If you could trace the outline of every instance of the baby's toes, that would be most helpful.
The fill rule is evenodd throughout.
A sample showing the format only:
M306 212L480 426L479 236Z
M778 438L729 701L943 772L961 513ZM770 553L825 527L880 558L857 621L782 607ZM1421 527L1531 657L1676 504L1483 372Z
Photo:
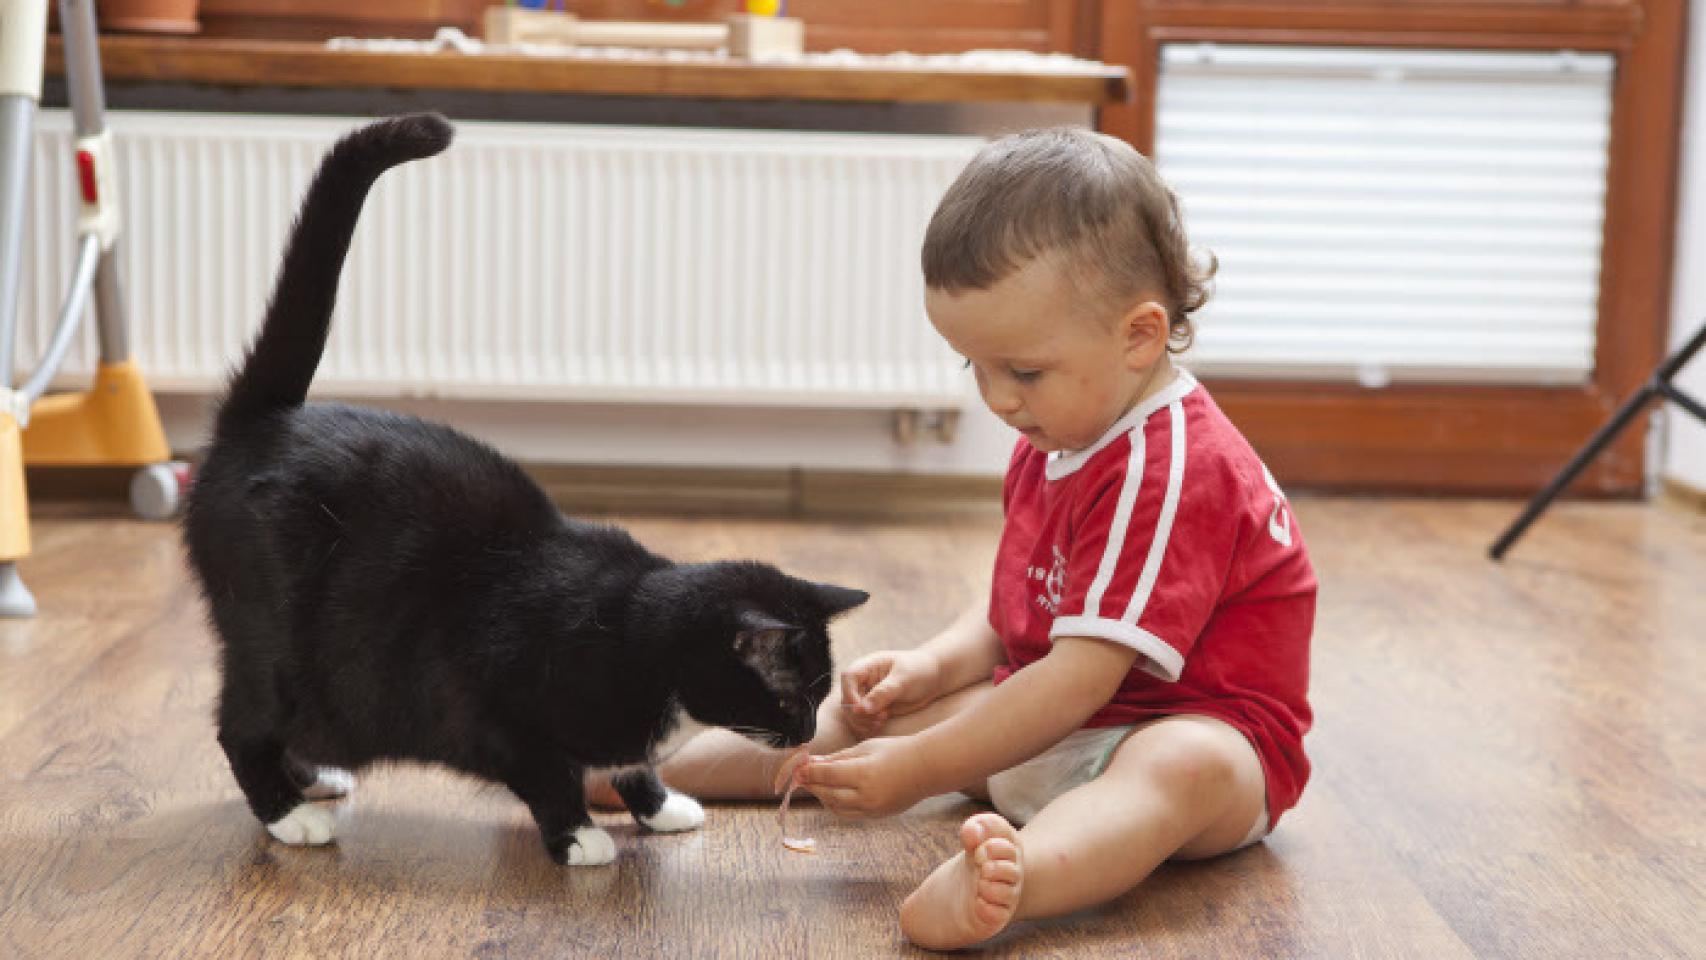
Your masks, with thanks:
M1018 845L1002 836L993 836L978 846L974 860L977 866L976 901L973 905L973 912L984 922L1005 924L1017 906L1023 877L1023 866Z
M1005 863L1017 866L1019 859L1019 852L1016 844L1008 840L997 837L986 841L979 846L976 859L979 864L985 866L997 863Z
M988 918L988 913L982 908L989 908L1001 914L1009 913L1017 901L1015 886L1009 884L993 883L989 881L980 881L977 892L977 908Z
M1013 912L1013 903L996 904L980 897L972 906L972 912L979 922L990 926L998 930L1011 920Z
M980 862L987 856L999 856L1010 860L1017 857L1018 832L1009 821L995 813L982 813L969 818L961 825L960 838L967 855ZM991 844L997 845L993 850Z
M1008 859L996 859L984 862L980 868L980 878L983 882L1002 885L1010 887L1018 883L1021 877L1021 868L1016 861Z
M1017 901L1018 885L1021 873L1017 863L1005 859L986 863L981 867L977 888L978 899L985 905L992 905L1009 910Z

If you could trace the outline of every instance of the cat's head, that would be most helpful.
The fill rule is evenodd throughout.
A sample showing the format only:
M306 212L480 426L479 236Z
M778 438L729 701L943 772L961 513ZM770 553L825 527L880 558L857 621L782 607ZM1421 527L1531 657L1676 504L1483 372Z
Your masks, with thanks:
M817 708L829 694L834 682L828 627L830 620L864 603L869 595L863 591L791 577L768 565L753 561L675 566L649 601L676 604L668 619L673 625L677 673L676 696L688 715L702 723L725 727L770 746L795 746L809 741L815 733Z

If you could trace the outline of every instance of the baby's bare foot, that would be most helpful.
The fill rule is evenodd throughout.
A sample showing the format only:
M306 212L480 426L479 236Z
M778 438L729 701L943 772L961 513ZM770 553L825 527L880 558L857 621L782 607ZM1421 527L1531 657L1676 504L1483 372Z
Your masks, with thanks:
M976 944L995 936L1011 921L1019 903L1023 877L1023 860L1018 833L1007 820L992 812L971 817L961 825L960 836L965 851L941 864L903 903L900 916L902 930L913 943L929 949L948 950Z

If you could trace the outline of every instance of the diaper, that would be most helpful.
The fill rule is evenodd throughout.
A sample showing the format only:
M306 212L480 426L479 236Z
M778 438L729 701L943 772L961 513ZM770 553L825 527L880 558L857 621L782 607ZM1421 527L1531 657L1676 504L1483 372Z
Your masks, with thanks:
M990 777L987 782L990 799L997 811L1015 825L1023 825L1054 799L1092 780L1105 770L1114 752L1136 726L1084 728L1074 732L1040 755ZM1259 842L1268 834L1269 817L1265 802L1262 810L1238 849Z
M988 778L989 795L997 811L1016 825L1023 825L1045 806L1061 795L1091 781L1105 769L1115 750L1135 727L1125 726L1083 728L1074 732L1038 756Z

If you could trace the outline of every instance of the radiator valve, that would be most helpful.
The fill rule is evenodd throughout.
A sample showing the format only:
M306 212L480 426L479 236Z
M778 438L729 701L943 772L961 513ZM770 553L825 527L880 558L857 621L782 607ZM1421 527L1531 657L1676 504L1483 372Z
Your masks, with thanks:
M961 415L959 410L945 409L935 411L928 416L928 427L940 443L947 444L952 443L956 437Z
M893 421L893 429L895 441L902 446L910 446L915 442L918 434L921 417L920 411L913 409L901 409L894 412Z
M896 442L904 446L909 446L916 442L921 432L926 432L943 444L952 443L956 436L961 414L957 409L942 409L925 411L916 409L902 409L894 411L893 430Z

